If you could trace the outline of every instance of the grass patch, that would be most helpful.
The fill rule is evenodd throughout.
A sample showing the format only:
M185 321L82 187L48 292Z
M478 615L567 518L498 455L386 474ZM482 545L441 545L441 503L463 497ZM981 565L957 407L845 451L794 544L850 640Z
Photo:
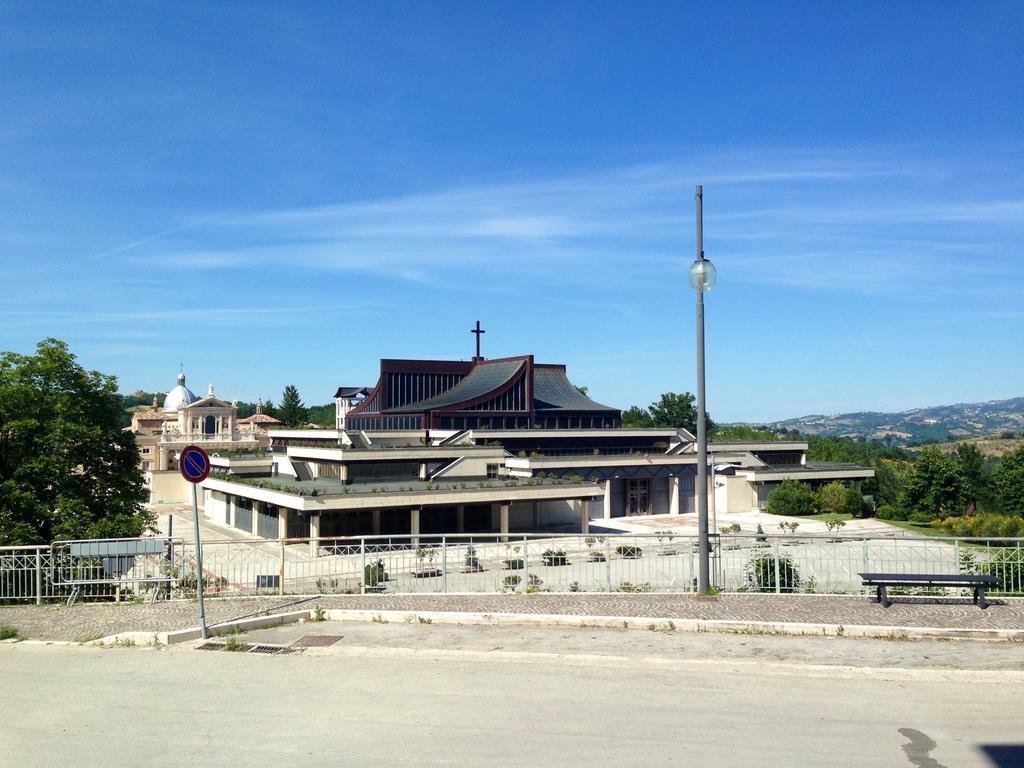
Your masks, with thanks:
M941 529L933 527L928 523L918 523L907 521L886 520L885 523L911 532L922 536L939 537L949 537L951 534Z
M855 519L853 515L846 513L835 514L831 513L821 513L812 515L802 516L800 520L816 520L823 521L833 519L844 521Z
M15 627L8 625L0 625L0 641L12 639L19 640L23 638Z

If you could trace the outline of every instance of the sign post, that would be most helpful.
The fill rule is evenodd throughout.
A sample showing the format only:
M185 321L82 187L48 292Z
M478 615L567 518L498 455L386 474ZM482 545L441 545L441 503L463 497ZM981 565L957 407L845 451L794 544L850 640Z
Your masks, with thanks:
M191 484L191 496L193 512L196 558L196 568L197 590L201 635L205 640L209 635L206 623L204 600L202 555L197 499L197 485L203 481L209 476L211 469L210 459L204 450L198 446L190 445L183 448L179 455L179 470L185 480Z

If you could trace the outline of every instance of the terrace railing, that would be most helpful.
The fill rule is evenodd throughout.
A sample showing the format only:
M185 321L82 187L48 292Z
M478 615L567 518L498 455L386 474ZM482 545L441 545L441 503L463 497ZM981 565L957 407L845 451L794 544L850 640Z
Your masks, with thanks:
M633 592L694 592L697 578L697 537L664 533L636 534L488 534L357 537L271 540L212 540L203 542L203 585L210 595L370 593ZM723 535L712 537L712 584L723 592L862 594L858 572L989 573L1000 577L1000 588L991 594L1024 595L1024 539L900 538L812 535ZM49 547L0 547L0 601L45 601L67 598L67 587L60 582L60 550ZM198 581L194 543L176 543L164 567L171 585L168 596L193 595ZM116 595L134 597L133 574L127 574L122 585L115 580L84 591L80 599L111 599Z

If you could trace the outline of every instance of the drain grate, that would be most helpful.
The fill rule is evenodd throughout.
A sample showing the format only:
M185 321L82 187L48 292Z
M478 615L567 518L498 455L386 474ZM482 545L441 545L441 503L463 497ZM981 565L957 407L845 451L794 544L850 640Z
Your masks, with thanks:
M330 646L343 639L343 636L333 635L309 635L301 638L292 644L292 648L326 647Z
M268 645L261 645L257 644L249 647L248 652L253 653L279 655L295 654L301 652L301 649L282 646Z
M237 653L252 653L276 655L283 655L301 653L302 649L297 648L273 645L247 644L241 644L237 649ZM198 650L217 651L224 651L226 645L221 642L207 642L197 647Z

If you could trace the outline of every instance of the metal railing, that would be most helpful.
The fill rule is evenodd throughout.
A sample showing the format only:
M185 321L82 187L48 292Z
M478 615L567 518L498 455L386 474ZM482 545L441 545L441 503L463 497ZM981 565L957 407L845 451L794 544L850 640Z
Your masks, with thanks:
M633 534L487 534L358 537L278 540L212 540L203 542L203 585L210 595L373 593L626 592L694 592L697 578L697 537L667 533ZM729 534L712 537L711 583L723 592L862 594L859 572L928 573L990 573L1000 578L1000 588L991 594L1024 595L1024 539L901 538L818 535ZM56 575L61 563L51 547L0 548L0 601L41 601L67 596ZM172 585L169 595L188 596L196 591L195 544L177 541L164 566ZM83 598L108 598L114 595L108 582L82 594ZM954 591L918 589L917 594L958 594Z

